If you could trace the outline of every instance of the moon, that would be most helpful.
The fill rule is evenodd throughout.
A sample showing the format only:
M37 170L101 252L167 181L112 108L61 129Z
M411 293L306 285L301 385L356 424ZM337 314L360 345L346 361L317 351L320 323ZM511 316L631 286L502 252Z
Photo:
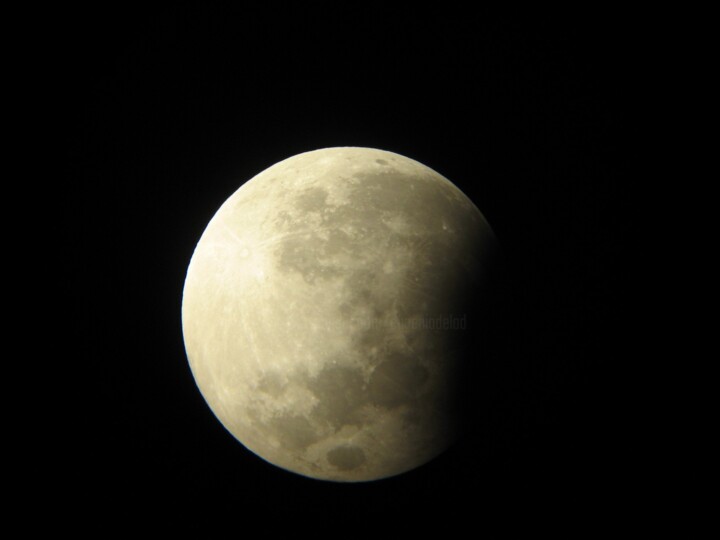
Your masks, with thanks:
M462 370L462 340L471 331L465 299L487 280L496 241L490 226L473 202L448 180L425 165L395 153L371 148L341 147L306 152L277 163L243 184L217 211L198 242L188 268L182 299L183 335L191 372L209 407L226 429L252 453L281 468L310 478L341 482L359 482L391 477L424 465L449 447L457 433L457 382Z

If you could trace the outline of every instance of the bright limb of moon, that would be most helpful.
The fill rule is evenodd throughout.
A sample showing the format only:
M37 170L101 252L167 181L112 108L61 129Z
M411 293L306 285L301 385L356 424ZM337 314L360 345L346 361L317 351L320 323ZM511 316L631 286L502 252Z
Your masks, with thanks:
M422 465L446 449L455 436L455 383L460 365L459 337L465 329L464 295L485 279L495 244L494 234L478 209L457 187L432 169L401 155L377 149L346 147L324 149L296 155L272 166L241 186L218 210L203 233L190 262L183 293L182 316L184 340L192 373L204 398L218 419L244 446L270 463L304 476L335 481L366 481L396 475Z

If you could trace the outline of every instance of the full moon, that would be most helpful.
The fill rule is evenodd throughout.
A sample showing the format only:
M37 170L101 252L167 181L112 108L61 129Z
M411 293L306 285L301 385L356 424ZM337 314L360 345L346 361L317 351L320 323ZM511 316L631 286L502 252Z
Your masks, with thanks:
M248 449L273 465L311 478L344 482L368 481L394 476L425 464L444 451L456 437L458 380L461 376L465 338L473 330L467 302L480 303L495 247L494 233L475 204L450 181L421 163L389 151L345 146L312 151L284 159L245 183L223 203L202 234L189 264L182 298L182 322L185 345L192 374L208 405L227 430Z

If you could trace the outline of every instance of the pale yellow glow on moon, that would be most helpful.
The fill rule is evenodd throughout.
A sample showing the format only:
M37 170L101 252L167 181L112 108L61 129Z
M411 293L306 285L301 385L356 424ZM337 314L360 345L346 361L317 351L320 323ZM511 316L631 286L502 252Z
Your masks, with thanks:
M459 302L467 286L483 280L494 243L493 232L475 205L447 179L418 162L387 151L350 147L323 149L294 156L267 169L243 185L218 210L201 237L188 268L182 307L183 331L189 363L198 386L214 414L243 445L272 464L309 477L339 481L366 481L395 475L426 463L453 442L453 378L457 373L456 337L462 330L437 327L432 321L460 321Z

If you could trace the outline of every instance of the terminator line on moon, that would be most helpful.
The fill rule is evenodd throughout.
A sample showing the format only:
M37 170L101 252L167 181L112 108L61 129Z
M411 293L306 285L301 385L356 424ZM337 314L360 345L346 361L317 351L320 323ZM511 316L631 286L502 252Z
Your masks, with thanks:
M459 312L468 287L483 282L496 239L478 208L452 183L428 167L401 155L376 149L345 147L318 150L293 156L265 170L240 187L212 217L192 256L183 290L182 319L185 345L194 379L214 414L245 447L272 464L308 477L337 481L367 481L396 475L424 464L448 447L455 435L454 384L459 372L458 330L450 328L466 314Z

